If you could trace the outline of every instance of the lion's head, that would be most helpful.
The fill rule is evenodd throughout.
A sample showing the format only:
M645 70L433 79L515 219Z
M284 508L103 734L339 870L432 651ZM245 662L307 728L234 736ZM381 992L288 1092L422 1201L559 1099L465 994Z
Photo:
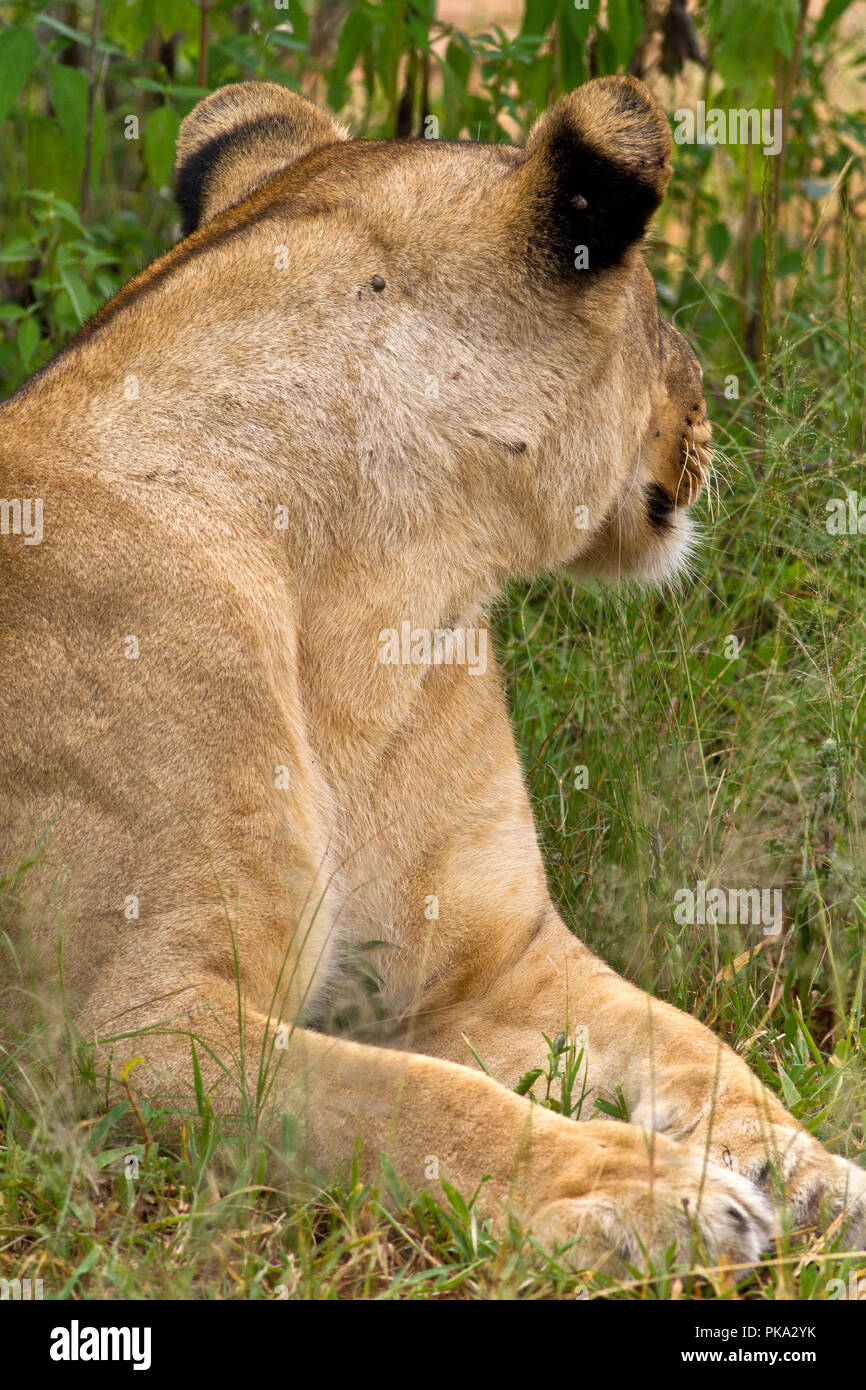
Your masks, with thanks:
M392 548L420 527L463 537L464 550L492 580L566 563L585 573L658 579L676 571L689 547L688 509L700 492L709 462L709 433L699 365L680 333L659 317L655 288L642 254L644 235L668 183L672 143L665 115L647 87L628 76L593 81L562 99L536 122L524 148L425 139L406 142L351 141L331 117L281 86L253 83L223 88L198 105L180 128L176 174L185 232L193 249L233 241L236 277L227 293L249 312L251 334L273 343L274 371L282 372L288 432L305 457L297 491L314 499L335 486L346 507L327 523L332 542L344 521L352 546Z

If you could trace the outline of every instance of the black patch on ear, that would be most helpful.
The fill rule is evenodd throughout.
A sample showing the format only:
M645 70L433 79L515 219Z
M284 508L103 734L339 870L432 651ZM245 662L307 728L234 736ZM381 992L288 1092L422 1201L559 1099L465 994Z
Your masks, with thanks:
M664 488L659 483L655 482L649 485L646 490L646 505L647 515L652 527L658 530L665 530L669 528L675 504Z
M239 131L235 128L217 134L198 148L188 157L177 171L175 183L175 198L181 213L182 236L186 237L196 230L200 223L204 191L208 178L220 156L236 139Z
M619 262L628 248L641 238L663 195L648 163L646 176L608 156L577 135L566 111L554 115L552 128L545 133L543 186L537 191L532 249L547 267L575 279L604 270ZM588 266L582 270L575 267L576 248L586 246ZM666 161L660 160L654 165L657 171Z
M233 145L244 142L264 129L271 133L281 124L280 117L264 116L238 124L217 134L205 142L190 155L178 169L175 180L175 199L181 212L183 238L189 235L200 226L203 200L209 178L224 152ZM293 125L284 121L287 137L291 138ZM287 155L287 164L291 161Z

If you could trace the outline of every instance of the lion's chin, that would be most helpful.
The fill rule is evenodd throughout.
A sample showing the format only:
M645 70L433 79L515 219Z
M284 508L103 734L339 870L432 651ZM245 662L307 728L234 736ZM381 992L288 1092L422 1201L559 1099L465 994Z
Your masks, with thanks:
M690 517L678 509L663 532L642 532L638 535L631 535L623 528L605 533L567 566L568 574L579 580L597 580L609 585L631 580L655 588L679 588L692 577L692 563L699 539L697 527Z

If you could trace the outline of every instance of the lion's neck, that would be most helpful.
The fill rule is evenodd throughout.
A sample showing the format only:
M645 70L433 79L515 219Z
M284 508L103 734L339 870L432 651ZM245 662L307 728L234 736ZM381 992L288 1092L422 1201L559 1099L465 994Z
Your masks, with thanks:
M452 564L419 553L414 559L403 556L380 568L348 556L334 557L326 571L305 564L296 576L299 682L311 739L330 776L347 790L367 780L385 752L418 719L432 674L440 682L450 674L456 679L482 680L492 671L492 649L481 607L496 591L490 575L473 574L452 555Z

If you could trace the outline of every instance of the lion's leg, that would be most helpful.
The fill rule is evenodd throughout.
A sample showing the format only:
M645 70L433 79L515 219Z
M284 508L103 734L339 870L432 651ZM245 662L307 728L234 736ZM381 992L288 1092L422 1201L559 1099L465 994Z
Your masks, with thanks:
M802 1212L828 1187L835 1210L845 1202L849 1185L857 1194L866 1188L866 1175L823 1151L757 1080L744 1062L693 1018L651 998L616 975L569 932L552 906L525 787L495 667L484 676L466 676L457 669L432 671L425 684L426 724L437 736L398 743L382 766L377 793L382 806L381 842L392 851L362 866L378 893L360 939L377 937L375 909L386 903L390 940L400 946L378 962L385 983L384 1000L396 1045L469 1066L475 1065L473 1050L496 1079L508 1087L547 1058L543 1036L584 1032L590 1093L582 1114L593 1114L592 1094L612 1097L621 1085L630 1118L761 1181L774 1161L782 1168L793 1204ZM410 827L419 851L407 854ZM390 825L398 828L400 837L389 842Z
M585 1050L575 1093L588 1088L580 1118L592 1116L594 1096L612 1098L621 1087L630 1120L684 1143L690 1151L734 1168L761 1185L773 1170L784 1178L787 1200L798 1216L816 1217L824 1199L831 1216L855 1203L858 1213L846 1237L860 1244L866 1236L866 1172L829 1153L809 1136L736 1054L696 1019L632 986L597 958L568 931L551 906L543 922L527 932L522 946L500 962L498 972L482 974L483 988L454 999L445 980L432 987L406 1031L415 1049L471 1065L474 1051L493 1075L510 1088L528 1071L545 1064L547 1049L542 1032L552 1039L563 1033Z
M425 1187L440 1195L442 1177L468 1196L481 1187L478 1210L502 1230L510 1213L548 1244L580 1241L571 1258L580 1266L610 1256L639 1261L641 1242L656 1254L677 1238L685 1252L696 1229L711 1256L731 1252L744 1261L756 1258L769 1236L768 1205L747 1181L721 1168L704 1173L700 1162L660 1136L647 1136L637 1127L604 1122L590 1128L575 1126L525 1101L478 1072L439 1059L369 1046L298 1028L289 1037L261 1013L247 1008L239 1030L237 997L233 989L215 984L212 989L177 999L171 1018L112 1046L112 1072L115 1076L128 1055L145 1059L132 1074L138 1091L154 1103L195 1110L191 1038L195 1038L202 1083L215 1111L234 1115L241 1107L242 1088L259 1113L259 1122L278 1149L281 1113L296 1117L301 1158L324 1174L347 1173L357 1153L365 1178L381 1178L380 1155L386 1152L400 1178L413 1188Z

